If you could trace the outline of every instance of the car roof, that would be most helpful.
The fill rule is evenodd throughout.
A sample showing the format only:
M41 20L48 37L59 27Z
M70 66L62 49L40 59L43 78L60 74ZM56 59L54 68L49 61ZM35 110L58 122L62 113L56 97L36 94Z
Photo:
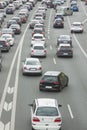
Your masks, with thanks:
M37 33L32 36L43 36L43 34Z
M58 37L70 37L70 35L61 35Z
M60 72L58 71L47 71L47 73L46 71L44 75L52 76L56 76L60 74Z
M36 102L39 108L40 106L43 107L55 107L56 106L57 108L57 100L56 99L44 98L40 98L36 99Z

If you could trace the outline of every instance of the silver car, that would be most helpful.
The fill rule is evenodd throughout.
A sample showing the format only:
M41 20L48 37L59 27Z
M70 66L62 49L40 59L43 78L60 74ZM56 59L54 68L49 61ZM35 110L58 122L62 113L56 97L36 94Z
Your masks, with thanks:
M45 44L40 44L36 43L38 44L34 44L31 49L31 55L32 57L36 56L37 57L46 57L47 53L47 50L45 46L43 45Z
M42 66L38 58L25 58L27 59L23 62L23 66L22 71L23 75L28 74L33 74L33 75L37 74L42 75Z

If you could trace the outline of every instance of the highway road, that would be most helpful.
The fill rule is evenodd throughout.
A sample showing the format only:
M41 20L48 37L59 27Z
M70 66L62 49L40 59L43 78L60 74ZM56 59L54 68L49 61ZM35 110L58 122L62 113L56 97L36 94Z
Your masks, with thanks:
M60 111L63 119L62 130L87 130L87 39L86 41L87 33L87 6L84 5L84 2L78 1L78 3L80 11L78 12L74 12L73 16L65 16L64 19L64 29L55 29L53 28L54 10L49 8L47 11L46 16L45 27L46 25L46 33L47 51L48 53L46 58L40 58L42 65L43 69L43 73L49 70L57 70L65 72L69 77L69 86L61 91L62 92L40 92L39 89L39 82L41 78L41 76L23 76L22 73L22 63L25 58L29 56L30 58L30 54L31 32L33 31L28 28L28 25L30 21L33 17L38 6L40 6L40 2L38 2L34 8L30 13L30 15L28 19L28 22L22 26L22 34L20 35L15 36L15 44L11 49L9 53L3 53L3 66L2 70L0 74L0 130L31 130L30 115L30 107L27 105L33 102L33 99L40 97L52 98L56 98L60 104L62 104ZM72 37L74 54L73 58L58 58L56 55L56 50L57 36L61 34L70 34ZM74 21L82 21L84 25L84 32L81 34L72 34L70 33L70 29L71 23ZM11 18L11 15L7 16L6 21ZM64 3L68 5L68 2Z

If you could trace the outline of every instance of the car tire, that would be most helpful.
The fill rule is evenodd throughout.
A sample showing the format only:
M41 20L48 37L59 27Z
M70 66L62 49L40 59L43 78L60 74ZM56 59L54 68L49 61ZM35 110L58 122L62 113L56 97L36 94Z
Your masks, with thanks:
M34 130L33 126L32 129L33 130Z

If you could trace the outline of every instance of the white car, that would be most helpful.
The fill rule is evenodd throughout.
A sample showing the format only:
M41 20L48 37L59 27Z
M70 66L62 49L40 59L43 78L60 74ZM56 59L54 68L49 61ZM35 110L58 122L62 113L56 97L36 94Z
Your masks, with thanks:
M49 129L54 130L61 130L62 120L61 113L60 115L59 107L61 107L60 103L59 105L56 99L44 98L37 98L39 99L35 99L31 105L30 103L31 109L31 120L32 130L51 130Z
M22 71L23 75L27 74L31 74L36 75L37 74L42 75L42 66L39 59L37 58L26 58L24 62L23 61L23 66Z
M40 44L36 43L38 44L34 44L31 49L31 56L34 57L34 56L41 57L46 57L47 53L47 50L45 46L43 45L45 44Z
M40 42L44 44L45 42L45 38L43 34L42 34L37 33L33 35L32 38L31 43L31 47L34 43L35 45L35 42Z
M10 46L13 46L14 44L14 36L13 38L11 34L2 34L1 37L4 38L9 42Z
M83 24L80 22L73 22L71 28L71 33L74 33L72 32L77 33L83 33Z

